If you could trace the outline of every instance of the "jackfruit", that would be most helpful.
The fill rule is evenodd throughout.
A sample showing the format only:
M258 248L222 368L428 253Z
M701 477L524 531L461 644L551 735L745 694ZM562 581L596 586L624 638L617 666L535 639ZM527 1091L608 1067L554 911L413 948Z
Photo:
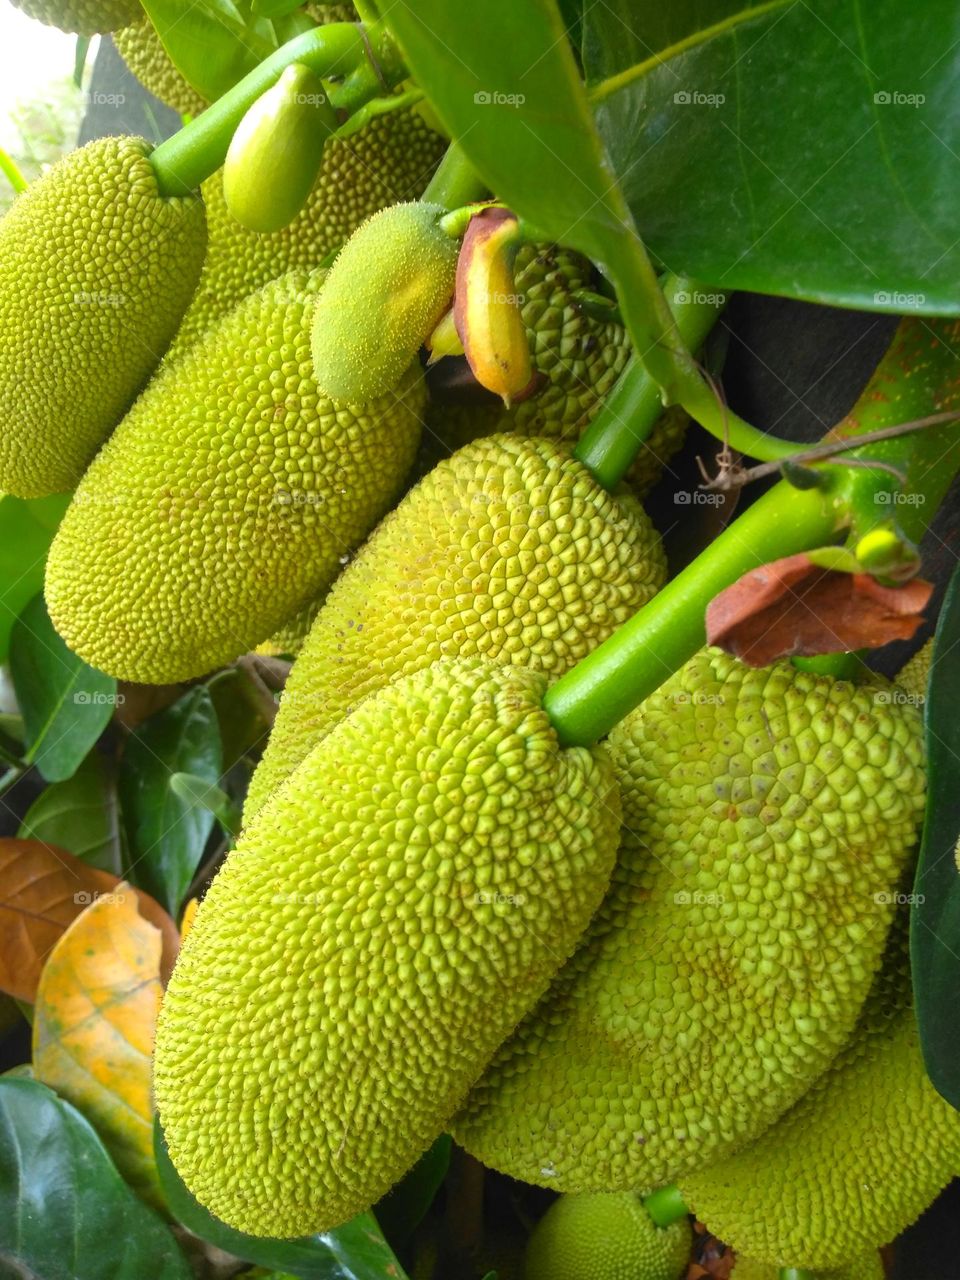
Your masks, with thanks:
M869 1248L892 1241L927 1208L960 1168L960 1114L936 1092L926 1075L911 999L906 920L898 921L884 964L847 1046L831 1066L791 1110L749 1147L727 1160L706 1165L680 1181L681 1195L713 1233L752 1258L782 1267L834 1268Z
M816 1280L885 1280L885 1273L879 1253L876 1249L841 1267L817 1272ZM731 1273L731 1280L780 1280L780 1268L771 1264L759 1263L744 1257L738 1257Z
M96 140L66 157L18 197L0 223L0 408L0 490L25 499L73 489L99 445L119 421L159 361L183 314L201 273L206 238L203 206L198 199L161 197L149 159L150 146L140 138L120 137Z
M458 243L437 225L444 212L442 206L418 201L390 206L371 216L355 231L336 258L315 313L312 350L316 383L335 403L360 401L386 393L397 381L451 303L457 269Z
M138 20L142 13L139 0L12 0L13 4L31 18L64 31L84 36L91 36L116 30Z
M444 140L426 126L414 111L404 110L376 116L362 131L345 139L330 139L325 148L320 173L304 209L285 229L264 236L244 229L228 214L220 171L202 185L210 233L206 264L193 300L167 357L174 360L216 320L256 289L291 270L311 270L342 244L365 218L387 205L417 197L425 187L445 148Z
M519 1178L563 1191L653 1189L706 1162L718 1160L762 1132L808 1088L848 1039L880 961L898 879L924 811L924 776L921 722L913 706L890 703L884 683L859 686L797 670L789 663L753 670L717 650L701 651L614 730L609 740L623 794L624 838L609 894L582 945L543 1001L500 1052L451 1130L458 1141L483 1162Z
M206 108L207 102L186 80L170 58L153 24L144 14L140 19L117 31L113 38L118 52L134 76L151 94L183 116L197 116Z
M256 646L332 582L347 555L394 499L416 450L425 395L420 367L412 367L399 389L378 401L337 410L319 394L310 372L309 323L324 273L291 273L249 298L176 363L163 368L84 475L50 548L45 592L52 620L68 645L92 665L126 680L167 684L203 674Z
M531 1235L525 1258L525 1280L677 1280L686 1273L692 1242L690 1224L685 1218L663 1229L654 1223L638 1196L630 1192L563 1196L550 1207Z
M474 656L533 667L557 678L650 600L666 578L659 538L638 502L629 495L609 495L559 443L504 435L474 443L430 472L385 520L340 577L321 610L289 678L267 749L250 785L245 812L247 820L314 745L371 692L397 676L423 667L442 656Z
M925 701L927 687L933 655L934 642L931 637L921 648L898 672L896 682L900 689L904 691L915 705L922 707Z
M331 1228L376 1201L437 1137L492 1054L567 957L602 896L615 855L620 811L612 767L603 747L562 749L541 703L548 678L523 668L457 660L439 662L370 696L309 755L231 853L198 910L161 1007L156 1040L155 1092L170 1155L189 1189L214 1215L247 1232L285 1237Z

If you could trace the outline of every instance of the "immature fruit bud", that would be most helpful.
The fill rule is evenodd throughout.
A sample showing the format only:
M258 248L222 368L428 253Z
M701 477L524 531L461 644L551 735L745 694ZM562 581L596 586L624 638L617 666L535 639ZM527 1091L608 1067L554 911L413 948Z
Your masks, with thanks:
M432 204L414 202L390 207L369 218L347 242L331 269L317 305L312 336L314 371L318 386L336 402L359 403L391 390L450 305L455 281L458 245L437 226L443 208Z
M259 233L270 233L289 225L304 206L318 176L326 140L337 126L336 116L321 81L304 65L294 63L286 68L275 85L260 97L245 114L234 135L224 164L223 181L224 198L231 215L244 226Z
M664 1229L655 1225L639 1197L632 1192L583 1194L560 1197L548 1210L531 1235L525 1257L525 1280L677 1280L686 1271L691 1245L691 1229L685 1217Z

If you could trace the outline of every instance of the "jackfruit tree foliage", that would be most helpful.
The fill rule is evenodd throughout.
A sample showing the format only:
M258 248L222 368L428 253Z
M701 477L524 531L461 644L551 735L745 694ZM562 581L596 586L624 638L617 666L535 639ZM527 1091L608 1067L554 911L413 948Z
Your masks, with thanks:
M246 831L207 894L184 944L161 1010L155 1057L155 1092L171 1158L188 1187L218 1218L255 1235L293 1236L334 1226L378 1199L439 1134L492 1054L572 950L605 890L618 839L619 805L613 771L604 747L561 749L541 702L548 678L527 669L470 661L441 661L369 697L307 757L276 799Z
M656 1226L638 1196L629 1192L612 1193L588 1193L559 1197L540 1220L529 1239L525 1259L525 1280L677 1280L686 1273L692 1239L691 1228L686 1217L665 1228Z
M142 12L139 0L12 0L16 7L32 18L65 31L87 36L113 31L137 21Z
M384 521L341 576L321 609L292 671L266 751L252 781L245 808L248 820L315 743L371 692L399 675L424 667L441 656L474 656L528 666L556 677L568 670L653 596L666 576L659 538L639 503L628 494L609 495L561 444L503 434L468 446L428 474Z
M848 1045L806 1095L756 1142L728 1160L704 1165L680 1181L684 1198L713 1232L749 1257L775 1265L814 1268L835 1267L866 1249L890 1242L927 1208L960 1168L960 1114L936 1092L925 1071L913 1009L905 921L899 921L885 960Z
M120 420L159 361L179 323L199 278L206 242L204 210L197 198L161 197L148 156L151 147L140 138L102 138L68 155L18 197L0 223L0 408L0 490L23 498L72 490L101 442Z
M921 720L913 706L891 703L887 685L855 685L797 670L788 662L757 671L714 649L701 652L617 727L609 739L623 793L624 837L610 892L573 961L559 974L548 995L501 1051L452 1129L456 1139L483 1162L523 1180L562 1190L652 1189L699 1165L713 1162L756 1137L807 1089L849 1037L880 960L900 873L913 844L925 801Z
M310 361L310 323L323 271L308 275L292 273L247 299L177 363L165 366L92 464L80 484L51 547L46 576L46 596L51 619L69 646L90 664L118 677L149 683L173 682L205 673L256 646L332 582L343 561L395 497L416 450L425 395L420 367L413 366L399 388L377 402L337 410L317 392Z

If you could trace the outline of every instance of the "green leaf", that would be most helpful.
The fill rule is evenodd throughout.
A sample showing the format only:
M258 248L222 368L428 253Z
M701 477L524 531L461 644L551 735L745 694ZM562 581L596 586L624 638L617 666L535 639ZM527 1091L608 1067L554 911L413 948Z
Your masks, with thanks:
M34 839L63 848L89 864L119 876L123 873L115 780L112 764L96 751L91 751L71 779L46 787L29 808L17 833L18 838Z
M0 661L7 656L12 625L23 606L42 589L47 550L70 499L70 494L26 501L2 494L0 498Z
M806 0L751 4L696 0L638 8L634 0L612 0L585 8L585 70L593 89L598 126L639 229L651 252L669 266L723 289L746 289L870 309L955 314L960 312L960 253L953 212L960 196L960 174L954 152L960 113L953 59L943 53L960 42L960 11L952 0L929 0L916 20L907 20L898 0Z
M166 1224L125 1185L90 1124L72 1107L36 1081L7 1077L0 1079L0 1274L53 1280L189 1280L193 1275Z
M336 1230L294 1240L277 1240L251 1236L228 1227L199 1204L182 1182L170 1159L160 1124L156 1121L154 1133L155 1154L162 1187L171 1211L182 1224L205 1241L257 1265L289 1273L307 1280L404 1280L405 1274L385 1240L372 1213L363 1213Z
M376 1217L385 1235L394 1247L401 1247L409 1241L432 1203L446 1175L449 1166L452 1141L449 1135L441 1135L413 1167L375 1206Z
M207 688L198 685L172 705L144 721L130 737L122 757L119 776L119 793L127 844L127 864L125 872L130 880L153 896L177 919L183 898L196 871L214 820L209 810L176 794L171 784L173 774L187 772L212 785L218 784L221 770L221 747L216 715Z
M116 681L89 666L69 650L52 626L42 595L37 596L22 610L12 628L10 644L10 668L17 699L24 721L27 749L25 756L50 783L71 778L109 721L116 702Z
M174 794L191 806L199 806L209 811L214 816L228 836L233 837L239 832L241 819L241 807L235 804L223 789L194 774L186 772L179 772L171 775L170 786Z
M960 1110L960 1024L956 1016L957 992L960 988L960 875L954 858L960 829L960 811L956 799L960 791L960 631L960 567L954 571L939 618L924 708L928 770L928 789L924 829L911 909L911 959L917 1017L925 1064L933 1085L951 1105Z

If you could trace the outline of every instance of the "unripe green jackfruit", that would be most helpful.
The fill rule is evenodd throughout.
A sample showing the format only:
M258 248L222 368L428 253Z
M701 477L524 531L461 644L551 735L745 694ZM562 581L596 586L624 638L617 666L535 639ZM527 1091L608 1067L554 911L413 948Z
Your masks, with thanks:
M875 1249L870 1252L843 1266L825 1271L818 1270L815 1280L885 1280L885 1273L879 1252ZM743 1257L738 1256L731 1275L731 1280L780 1280L780 1268L774 1265L762 1263Z
M364 219L385 206L420 195L444 149L444 141L424 124L415 111L407 110L376 116L361 132L344 139L331 139L325 147L320 174L304 209L287 228L263 236L241 227L227 212L220 171L202 185L210 233L206 263L193 301L178 332L168 358L175 359L215 321L252 292L290 270L312 270L344 242Z
M248 820L311 748L369 693L401 674L420 669L442 656L476 656L535 668L555 677L567 671L653 596L666 577L659 538L638 502L629 495L612 496L559 444L504 435L474 443L430 472L385 520L341 576L321 610L289 678L266 752L251 782L245 811Z
M459 244L437 225L445 210L439 205L413 201L380 210L354 232L334 262L315 314L312 348L315 375L319 387L336 403L361 401L386 392L395 385L446 310L453 296Z
M182 316L199 278L206 242L204 211L199 199L161 197L148 156L150 148L141 138L119 137L98 140L67 156L19 197L0 223L0 414L0 490L26 499L73 489L99 445L119 421L159 361Z
M27 16L64 31L86 36L113 31L136 22L143 12L138 0L12 0L15 6L23 11Z
M548 679L537 672L474 661L439 662L376 693L317 746L241 839L201 904L162 1004L156 1042L154 1091L173 1163L196 1198L226 1223L257 1235L294 1236L335 1226L377 1200L438 1136L489 1058L573 947L602 896L615 855L620 811L613 771L603 747L562 749L541 703Z
M563 1191L653 1189L708 1161L715 1161L756 1137L807 1089L848 1039L880 961L901 869L911 850L925 802L921 723L914 707L889 702L885 685L854 685L799 671L788 662L757 671L716 650L703 650L615 729L609 740L624 798L624 838L608 896L572 962L559 974L545 1000L503 1048L451 1131L481 1161L524 1180Z
M113 38L118 52L134 76L151 94L183 116L196 116L206 108L206 101L187 81L172 62L153 24L144 14L141 19L116 32Z
M525 1280L678 1280L686 1271L693 1237L687 1218L661 1229L653 1222L639 1197L630 1192L564 1195L550 1207L531 1235L525 1258Z
M749 1257L782 1267L835 1268L867 1248L892 1241L927 1208L960 1168L960 1113L938 1094L926 1075L911 1000L906 921L898 921L884 964L846 1048L799 1102L749 1147L727 1160L706 1165L680 1181L682 1196L712 1232Z
M320 395L312 378L308 331L323 271L308 276L292 272L248 299L177 362L161 371L87 471L53 541L47 563L46 598L52 620L69 646L91 664L120 678L149 683L172 682L203 674L256 646L332 582L346 557L394 499L416 450L425 395L420 367L412 368L402 386L379 402L336 409Z

